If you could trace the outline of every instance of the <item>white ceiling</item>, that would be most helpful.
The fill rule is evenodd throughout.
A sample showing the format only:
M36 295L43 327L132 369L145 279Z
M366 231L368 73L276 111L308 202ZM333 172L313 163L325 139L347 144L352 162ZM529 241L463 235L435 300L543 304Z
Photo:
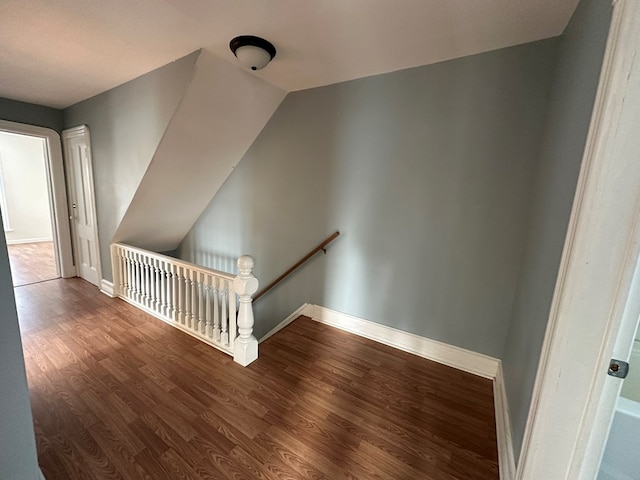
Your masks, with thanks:
M278 48L275 60L257 75L289 92L431 63L550 37L561 34L579 0L139 0L0 0L0 96L60 108L68 106L128 81L200 48L205 48L220 57L235 61L227 43L236 35L249 34L263 36Z

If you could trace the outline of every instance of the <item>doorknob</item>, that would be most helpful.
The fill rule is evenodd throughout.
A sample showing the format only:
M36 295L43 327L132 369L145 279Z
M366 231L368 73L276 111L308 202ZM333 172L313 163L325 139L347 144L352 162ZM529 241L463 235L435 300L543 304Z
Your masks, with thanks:
M608 371L608 375L613 376L619 378L626 378L629 370L629 364L623 361L615 359L611 359Z

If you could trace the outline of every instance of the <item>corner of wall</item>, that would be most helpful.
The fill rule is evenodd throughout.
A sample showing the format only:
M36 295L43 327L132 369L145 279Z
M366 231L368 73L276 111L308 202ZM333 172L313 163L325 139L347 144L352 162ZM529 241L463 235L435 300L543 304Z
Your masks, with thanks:
M502 365L502 361L499 361L497 371L493 383L495 408L496 428L500 480L511 480L515 479L516 469L516 465L513 444L513 439L510 414L504 380Z

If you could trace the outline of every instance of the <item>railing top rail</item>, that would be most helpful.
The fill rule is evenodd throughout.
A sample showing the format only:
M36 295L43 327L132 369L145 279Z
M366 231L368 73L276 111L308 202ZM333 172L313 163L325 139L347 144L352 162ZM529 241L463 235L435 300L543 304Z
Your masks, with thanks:
M163 261L201 273L233 281L236 275L201 266L165 255L147 250L137 247L122 243L115 242L111 244L129 251L138 253L154 259Z

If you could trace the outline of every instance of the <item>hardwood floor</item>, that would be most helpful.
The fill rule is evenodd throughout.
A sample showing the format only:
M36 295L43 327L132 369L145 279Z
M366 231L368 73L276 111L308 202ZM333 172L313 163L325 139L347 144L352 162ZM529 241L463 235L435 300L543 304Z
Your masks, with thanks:
M47 480L104 479L420 479L499 479L491 382L376 343L302 317L260 345L260 358L246 369L234 364L231 358L119 300L109 299L83 280L73 279L40 283L16 289L40 464Z
M56 267L53 241L33 243L8 245L8 249L10 264L14 286L19 286L58 278Z

